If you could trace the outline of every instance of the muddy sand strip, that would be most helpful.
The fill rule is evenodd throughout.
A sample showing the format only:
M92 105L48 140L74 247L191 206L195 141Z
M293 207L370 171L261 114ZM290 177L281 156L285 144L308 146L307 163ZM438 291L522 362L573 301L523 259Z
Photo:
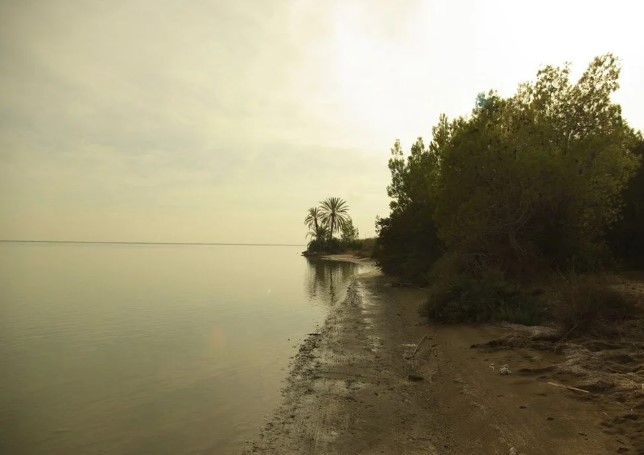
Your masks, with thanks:
M556 355L530 348L492 349L471 348L507 335L507 327L429 326L417 313L427 293L418 289L390 287L387 279L377 272L371 272L357 277L348 289L345 301L333 308L320 330L307 336L293 362L283 392L283 401L257 439L246 446L243 453L295 454L576 454L639 453L628 437L602 431L601 424L613 409L597 400L578 399L577 392L549 385L548 367L566 360ZM533 374L498 374L506 363L512 369L537 372ZM622 433L632 431L633 421L624 422Z

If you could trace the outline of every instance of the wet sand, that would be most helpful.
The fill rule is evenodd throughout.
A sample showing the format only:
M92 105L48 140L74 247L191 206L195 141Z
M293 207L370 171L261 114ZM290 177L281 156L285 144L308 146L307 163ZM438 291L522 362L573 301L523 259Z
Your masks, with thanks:
M641 442L644 425L641 390L619 397L598 388L581 392L561 387L582 384L580 373L565 368L574 363L574 350L544 348L535 333L520 326L430 326L417 312L427 296L423 289L392 287L388 279L373 269L356 278L349 288L346 300L332 309L324 325L305 340L293 361L283 392L283 402L255 440L248 443L243 453L290 454L597 454L617 453L644 454ZM512 374L498 374L506 364ZM506 340L528 340L514 345Z

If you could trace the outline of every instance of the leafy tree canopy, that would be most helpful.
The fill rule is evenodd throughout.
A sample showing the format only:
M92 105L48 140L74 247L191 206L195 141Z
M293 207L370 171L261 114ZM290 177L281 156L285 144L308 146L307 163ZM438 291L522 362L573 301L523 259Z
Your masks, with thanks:
M539 71L535 82L522 84L514 96L504 99L493 91L478 95L472 115L449 121L443 114L432 132L432 141L427 148L419 138L406 159L397 140L389 164L392 180L386 191L391 199L391 217L379 220L379 259L384 267L406 274L422 275L445 253L438 266L475 274L482 270L496 269L515 277L527 276L542 268L578 266L590 268L599 266L606 257L605 236L607 229L619 219L623 190L639 165L639 159L633 152L638 143L638 136L622 118L620 107L609 98L618 87L619 66L614 55L607 54L594 59L578 81L571 84L568 65L561 68L548 66Z
M335 232L340 232L347 221L348 217L348 210L349 208L345 200L338 197L330 197L320 202L320 209L321 219L329 229L329 232L332 237Z

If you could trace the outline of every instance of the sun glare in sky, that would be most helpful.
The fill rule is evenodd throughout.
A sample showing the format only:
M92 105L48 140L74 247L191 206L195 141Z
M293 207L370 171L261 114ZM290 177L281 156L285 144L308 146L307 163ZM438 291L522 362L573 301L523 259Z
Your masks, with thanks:
M418 135L426 139L441 112L451 117L470 113L478 92L494 89L509 97L521 82L533 79L542 65L572 63L573 78L581 74L593 57L610 51L622 60L621 88L615 97L632 127L644 129L644 45L639 32L644 9L640 1L354 1L199 1L53 1L43 2L5 1L0 4L0 182L0 239L285 243L304 243L306 210L328 195L347 199L351 215L362 236L374 236L374 218L388 215L388 159L390 147L398 137L406 150Z

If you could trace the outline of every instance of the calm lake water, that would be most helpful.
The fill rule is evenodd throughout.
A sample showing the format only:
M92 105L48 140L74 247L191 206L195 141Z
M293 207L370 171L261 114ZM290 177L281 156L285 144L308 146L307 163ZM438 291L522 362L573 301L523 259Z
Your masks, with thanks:
M350 279L359 267L348 263L311 262L299 255L301 247L0 243L0 454L221 454L238 452L246 440L256 437L262 424L280 402L280 389L288 371L288 364L302 339L325 319L329 306L341 302Z

